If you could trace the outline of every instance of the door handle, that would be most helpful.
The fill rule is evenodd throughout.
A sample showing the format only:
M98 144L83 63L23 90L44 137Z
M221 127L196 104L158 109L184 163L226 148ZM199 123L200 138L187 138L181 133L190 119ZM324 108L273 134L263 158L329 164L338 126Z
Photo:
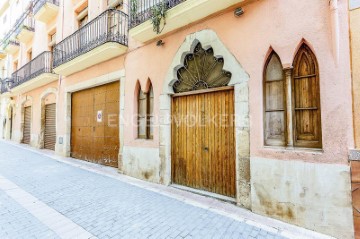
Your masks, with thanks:
M208 147L204 147L205 152L206 151L209 151L209 148Z

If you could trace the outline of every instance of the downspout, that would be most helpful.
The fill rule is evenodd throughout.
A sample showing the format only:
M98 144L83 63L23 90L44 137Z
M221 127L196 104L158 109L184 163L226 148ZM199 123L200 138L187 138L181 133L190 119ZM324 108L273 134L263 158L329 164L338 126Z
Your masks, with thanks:
M339 62L340 46L340 38L339 19L338 4L338 0L330 0L330 5L331 19L332 39L333 56L335 61L336 66L338 66Z
M65 5L65 1L60 1L62 4L62 16L61 23L62 21L61 36L61 40L65 39L64 38L64 13ZM58 89L59 91L62 81L62 75L59 74L59 78Z

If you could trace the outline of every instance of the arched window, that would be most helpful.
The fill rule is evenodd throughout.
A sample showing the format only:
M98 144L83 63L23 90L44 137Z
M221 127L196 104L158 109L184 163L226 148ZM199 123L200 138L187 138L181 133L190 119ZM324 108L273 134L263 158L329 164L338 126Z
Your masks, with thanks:
M320 96L319 75L319 70L317 60L310 48L304 43L300 48L297 53L293 64L294 68L293 75L293 87L294 109L294 146L301 147L318 148L322 147L321 124Z
M273 51L270 55L267 61L264 72L264 110L265 108L264 117L264 133L265 145L272 146L285 146L286 113L285 96L285 84L283 68L280 59L277 54Z
M138 101L138 138L143 139L153 139L153 113L154 95L152 85L150 84L148 92L143 92L139 86Z

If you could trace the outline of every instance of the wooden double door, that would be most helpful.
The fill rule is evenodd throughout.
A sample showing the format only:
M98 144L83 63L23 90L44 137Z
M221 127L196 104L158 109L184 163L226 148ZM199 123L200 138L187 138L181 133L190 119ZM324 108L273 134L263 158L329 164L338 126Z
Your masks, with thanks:
M236 180L235 155L234 114L234 95L233 88L227 87L226 89L215 91L200 91L200 93L193 92L189 95L175 95L172 100L172 183L231 197L235 197L236 193L236 188L235 184Z
M115 82L113 83L77 92L72 94L72 115L71 138L71 157L113 167L118 167L119 137L119 100L120 82Z
M352 185L352 195L353 215L354 221L355 237L356 239L360 239L360 162L358 161L352 161L351 164L351 175L352 181L351 179Z

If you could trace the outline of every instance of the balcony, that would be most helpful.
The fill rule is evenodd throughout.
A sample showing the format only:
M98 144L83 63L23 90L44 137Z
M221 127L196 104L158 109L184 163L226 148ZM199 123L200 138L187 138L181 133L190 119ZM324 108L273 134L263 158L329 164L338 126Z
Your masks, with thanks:
M54 56L53 66L55 73L67 76L97 64L121 55L127 51L128 41L128 15L120 11L112 9L108 9L100 15L72 34L59 43L55 45L53 52Z
M5 42L3 45L3 48L6 53L10 54L14 54L19 51L20 47L20 45L19 41L18 41L14 39L11 39L6 41Z
M35 30L35 22L33 17L29 15L25 15L17 25L16 27L17 27L15 31L15 35L18 40L23 43L27 43L33 38Z
M9 90L8 83L9 79L0 79L0 94L2 94L2 95L8 92L9 92Z
M47 84L52 82L58 80L58 75L54 74L52 70L52 53L47 51L42 53L28 63L12 74L10 87L12 92L15 93L26 92Z
M145 0L135 0L129 5L130 19L130 26L131 28L129 32L130 37L141 42L146 42L166 34L177 29L185 26L205 18L210 15L235 5L239 7L254 1L255 0L151 0L153 1ZM153 30L153 26L150 19L152 18L154 6L159 6L163 3L167 10L166 15L166 25L163 25L162 31L158 34Z
M5 59L7 55L5 51L1 50L0 51L0 60L1 60Z
M59 9L59 0L38 0L38 1L34 3L33 11L34 13L34 18L39 21L46 23L48 23L55 18L58 13Z

